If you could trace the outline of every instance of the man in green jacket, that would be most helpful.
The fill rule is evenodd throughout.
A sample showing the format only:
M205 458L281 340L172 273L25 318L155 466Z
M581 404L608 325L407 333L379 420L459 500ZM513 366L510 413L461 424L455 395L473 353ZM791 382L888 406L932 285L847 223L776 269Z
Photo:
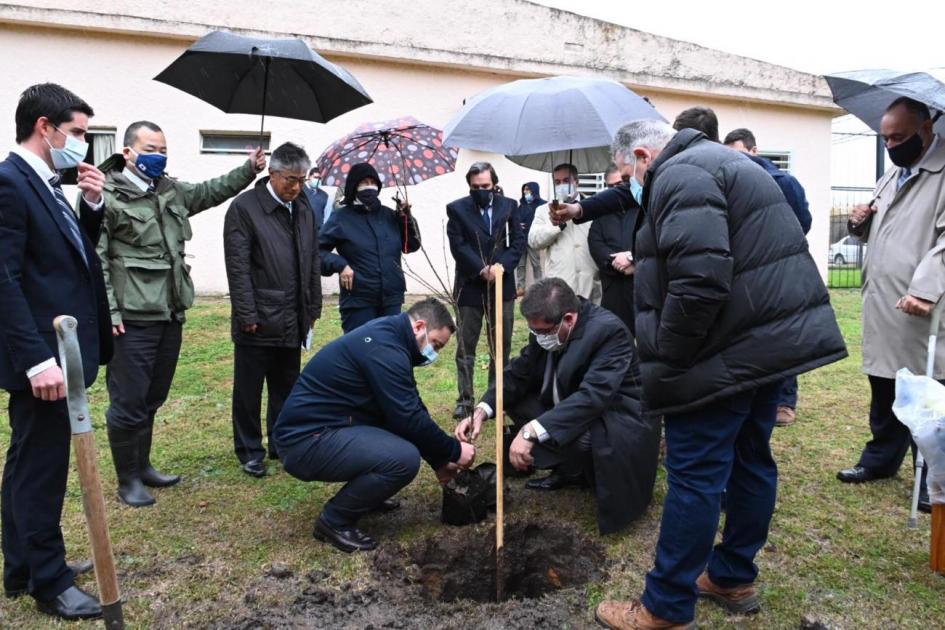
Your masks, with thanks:
M106 211L98 252L103 268L115 342L115 355L106 372L110 403L107 413L108 435L118 479L118 495L123 502L135 508L155 503L145 486L160 487L175 485L181 477L159 473L149 462L155 414L167 398L180 351L185 311L193 304L194 288L185 259L185 243L193 237L189 217L209 208L220 205L246 188L267 165L262 149L253 150L248 161L223 176L197 184L181 182L165 175L167 144L161 128L150 121L133 122L125 132L123 152L110 157L100 168L106 175L105 191Z

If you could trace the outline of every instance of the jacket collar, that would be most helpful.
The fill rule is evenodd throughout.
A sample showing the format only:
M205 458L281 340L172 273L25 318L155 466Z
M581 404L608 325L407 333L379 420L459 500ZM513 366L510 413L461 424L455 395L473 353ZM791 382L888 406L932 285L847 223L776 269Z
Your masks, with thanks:
M945 169L945 137L936 134L933 140L933 144L918 165L916 165L916 170L923 170L936 173Z
M578 296L581 304L578 313L578 320L576 325L569 338L569 342L580 339L585 334L587 322L590 316L590 312L592 309L592 303L583 297Z

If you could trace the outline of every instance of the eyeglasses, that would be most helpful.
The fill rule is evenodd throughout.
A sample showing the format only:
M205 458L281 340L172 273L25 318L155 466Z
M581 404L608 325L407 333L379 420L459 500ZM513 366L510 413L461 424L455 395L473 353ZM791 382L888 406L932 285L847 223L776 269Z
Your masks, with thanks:
M557 334L563 322L562 318L557 324L547 328L543 329L536 329L529 327L529 331L532 335L537 336L552 334Z
M275 171L272 173L276 174L287 183L292 186L302 186L306 183L307 179L305 176L288 176L284 175L281 171Z

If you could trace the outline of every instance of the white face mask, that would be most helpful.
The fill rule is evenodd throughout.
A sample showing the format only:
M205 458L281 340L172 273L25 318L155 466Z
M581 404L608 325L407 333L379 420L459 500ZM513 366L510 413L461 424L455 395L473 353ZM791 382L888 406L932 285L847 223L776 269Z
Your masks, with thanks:
M53 165L56 170L64 170L77 167L85 158L88 152L89 144L61 131L58 127L54 126L55 131L63 134L67 138L63 148L57 148L52 145L49 140L44 138L50 148L50 155Z
M530 332L534 335L539 346L550 353L558 350L565 345L559 338L561 323L558 324L553 333L540 334L530 330Z

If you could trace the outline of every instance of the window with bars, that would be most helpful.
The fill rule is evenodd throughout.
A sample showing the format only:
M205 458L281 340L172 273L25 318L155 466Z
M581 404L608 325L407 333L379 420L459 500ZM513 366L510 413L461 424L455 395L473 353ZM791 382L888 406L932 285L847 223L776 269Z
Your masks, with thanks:
M791 154L787 151L765 151L757 153L759 156L767 159L774 163L779 169L789 172L791 172Z

